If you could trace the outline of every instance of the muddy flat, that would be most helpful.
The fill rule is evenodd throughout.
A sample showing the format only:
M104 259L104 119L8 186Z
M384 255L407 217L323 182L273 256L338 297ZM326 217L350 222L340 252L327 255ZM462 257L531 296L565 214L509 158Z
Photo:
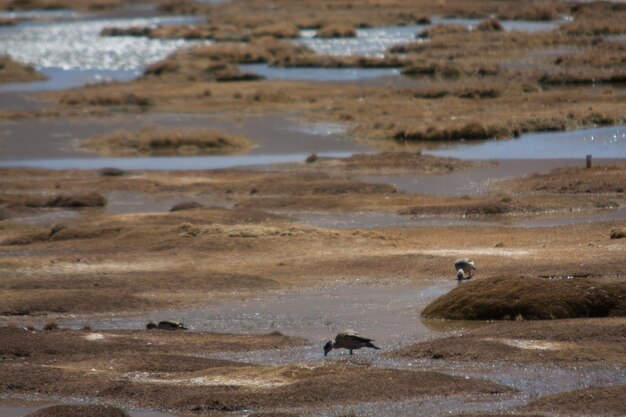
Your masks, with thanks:
M624 65L626 8L617 3L450 1L272 1L127 2L120 0L33 0L2 3L0 49L11 55L0 62L0 293L0 417L109 415L153 417L228 416L612 416L624 416L625 353L626 166ZM341 347L336 335L348 329L381 349ZM459 281L455 261L462 257L475 261L476 273ZM325 356L326 342L337 345Z

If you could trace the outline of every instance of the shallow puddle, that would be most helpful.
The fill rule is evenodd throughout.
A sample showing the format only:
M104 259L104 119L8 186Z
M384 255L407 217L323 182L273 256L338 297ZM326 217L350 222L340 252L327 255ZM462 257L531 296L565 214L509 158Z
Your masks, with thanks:
M440 335L441 329L434 330L422 323L418 313L434 299L446 293L458 284L453 278L427 283L417 286L376 286L340 285L330 288L283 291L260 297L219 302L200 308L160 311L140 315L82 318L60 318L61 326L79 329L88 322L94 330L117 329L144 329L149 320L175 319L184 322L193 331L263 334L278 330L286 335L302 337L315 344L302 348L283 349L279 355L275 350L243 353L223 353L220 357L265 364L294 363L320 360L323 355L322 348L326 341L342 330L351 329L375 339L386 352L410 342L427 340ZM359 355L372 356L373 352L359 351ZM333 356L342 355L342 352L333 352Z
M364 152L371 148L354 143L342 130L335 128L329 130L329 124L303 124L287 116L267 116L250 118L239 122L235 122L216 117L198 116L191 114L147 114L127 117L121 116L110 119L59 120L35 120L0 123L0 166L21 166L60 169L72 168L95 169L110 166L126 169L207 169L303 161L312 153L328 155L348 156L355 152ZM81 140L119 130L134 131L149 126L166 126L170 128L199 128L219 131L248 138L256 145L247 155L225 156L141 157L102 158L91 152L83 152L77 148Z
M242 71L260 75L269 80L305 80L327 82L340 82L371 79L383 77L398 76L400 73L398 69L378 68L334 68L298 67L290 68L272 67L265 64L247 64L239 66Z
M449 143L438 149L423 152L431 155L475 160L528 159L576 159L583 160L587 154L597 158L608 158L613 159L626 158L626 125L561 132L523 134L515 139L485 141L458 143Z

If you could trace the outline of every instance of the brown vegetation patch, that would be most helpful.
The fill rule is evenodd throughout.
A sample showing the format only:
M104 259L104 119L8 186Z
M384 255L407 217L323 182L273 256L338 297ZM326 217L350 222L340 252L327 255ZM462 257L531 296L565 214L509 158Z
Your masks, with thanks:
M197 82L199 81L212 82L248 81L257 80L263 78L255 74L241 72L237 64L222 60L183 58L180 54L171 56L148 66L144 72L144 78L156 78L162 81L174 81Z
M610 238L613 239L619 239L626 238L626 227L624 227L620 228L612 229L610 233Z
M596 84L612 84L610 83L621 84L626 83L626 72L620 69L615 72L574 70L556 73L548 73L543 75L539 80L540 83L547 85L573 85ZM604 124L613 124L615 121L611 121Z
M531 320L544 319L555 319L587 317L626 316L626 283L608 283L583 279L549 279L525 277L515 278L498 277L465 283L431 303L421 314L426 318L438 318L460 320L510 320L520 317Z
M158 127L147 127L135 132L119 131L86 140L82 143L82 147L93 150L105 155L162 155L191 154L230 154L243 152L253 145L248 139L242 137L224 134L214 131L194 129L170 129Z
M261 37L268 36L280 39L290 38L294 38L299 37L300 33L299 28L295 24L289 23L275 23L273 24L260 26L255 28L251 33L256 37Z
M101 405L57 405L43 408L27 415L27 417L130 417L128 413L117 407Z
M20 316L35 315L45 313L58 313L79 312L86 313L116 311L122 311L130 309L143 309L153 307L157 307L157 303L142 298L136 295L125 293L121 294L114 290L95 290L89 289L81 290L61 289L51 290L25 291L0 290L2 297L0 304L0 314L7 316Z
M433 99L437 99L449 96L455 96L461 98L472 100L483 99L492 99L501 96L506 89L501 83L484 81L477 85L475 80L471 79L459 82L442 81L429 83L427 87L413 92L414 97L418 98Z
M561 26L561 31L565 33L576 35L597 36L626 33L626 24L623 17L626 16L626 7L622 4L614 2L593 2L591 3L581 3L573 6L572 10L574 17L573 21Z
M499 216L511 214L532 213L551 208L551 203L547 201L538 201L530 199L526 199L512 198L507 196L499 197L488 197L472 197L452 198L429 202L400 210L399 214L416 216L425 215L449 214L471 217L479 217ZM543 208L539 203L543 204Z
M83 106L87 105L94 106L132 107L143 108L150 106L152 104L149 98L142 94L138 94L121 91L112 91L106 87L103 92L99 90L96 94L93 94L97 89L84 89L72 90L62 93L59 99L60 103L67 106Z
M122 28L118 27L107 27L103 28L100 34L102 36L125 36L142 37L146 37L151 34L151 29L148 27L142 27L134 26L132 27L126 27Z
M317 30L315 37L320 38L351 38L356 37L357 33L355 27L351 25L345 24L335 23L337 24L329 24L322 27Z
M59 194L48 196L17 194L0 194L0 204L10 207L21 207L19 206L34 208L75 208L98 207L102 207L106 206L107 202L106 198L100 194L95 192L84 192L72 194Z
M110 167L106 167L101 169L97 172L99 172L101 176L110 177L116 177L123 176L126 172L123 170L118 168Z
M604 41L593 42L591 48L582 48L573 53L560 55L555 59L554 64L561 68L596 68L613 69L617 71L623 68L626 63L626 42L608 41Z
M309 156L306 161L310 165L306 167L297 166L297 170L306 168L317 172L334 173L341 175L387 175L402 174L423 175L439 175L473 167L476 163L453 158L440 158L422 154L418 152L382 152L367 154L357 154L344 158L332 158L320 157L315 154Z
M300 346L305 344L304 340L275 333L252 335L244 335L220 333L154 331L102 331L94 332L62 329L54 332L49 332L7 327L1 327L0 356L3 360L19 358L27 358L34 363L49 363L51 358L56 356L69 362L74 358L93 356L94 365L101 365L103 361L115 371L120 373L133 372L192 372L212 368L237 366L235 362L202 357L198 357L198 353L209 351L248 351L260 349L273 349ZM85 367L88 371L92 367Z
M186 201L184 202L178 203L171 207L170 212L189 210L200 208L204 208L204 205L195 201Z
M6 83L29 82L43 80L47 78L36 71L32 66L20 63L5 55L0 55L0 84Z
M506 180L499 185L500 189L514 190L519 193L535 192L561 194L603 194L607 193L622 194L626 191L626 164L593 167L589 169L583 168L563 168L544 173L538 173L523 178Z
M479 122L470 122L456 128L443 128L429 127L425 129L417 130L399 130L393 136L394 140L405 141L445 141L468 140L479 140L511 137L513 133L509 128L499 125L485 125Z
M522 408L525 411L546 413L546 415L591 416L596 415L618 417L626 414L626 406L623 400L626 393L626 385L616 385L618 386L582 388L578 390L544 396L534 400Z
M502 31L504 30L502 25L499 20L491 18L492 19L487 19L480 22L477 27L477 30L482 31Z
M577 319L562 321L527 321L523 320L493 323L465 332L459 336L447 337L405 347L391 353L392 357L411 359L430 359L460 361L477 361L486 362L495 360L519 363L595 363L599 362L612 363L621 366L625 360L626 347L624 346L626 322L621 319Z

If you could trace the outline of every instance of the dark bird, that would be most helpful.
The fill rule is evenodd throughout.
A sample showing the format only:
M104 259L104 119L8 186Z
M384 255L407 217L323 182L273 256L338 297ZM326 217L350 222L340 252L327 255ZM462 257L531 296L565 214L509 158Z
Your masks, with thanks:
M468 258L462 258L456 260L454 264L455 271L457 272L457 281L467 280L472 278L476 270L474 262Z
M363 337L354 332L350 331L346 331L341 333L337 334L334 344L332 341L328 341L324 347L324 353L325 357L332 349L338 349L343 348L349 350L351 355L353 354L353 350L359 349L365 347L376 349L381 349L373 344L373 340L365 337Z
M148 330L153 329L177 330L187 330L188 328L182 323L177 321L171 320L165 320L163 321L159 321L158 324L151 321L148 323L146 327Z

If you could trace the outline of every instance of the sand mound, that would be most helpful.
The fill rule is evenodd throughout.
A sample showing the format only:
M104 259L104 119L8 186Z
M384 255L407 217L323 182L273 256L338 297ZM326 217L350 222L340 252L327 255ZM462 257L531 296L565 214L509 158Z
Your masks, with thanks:
M423 317L462 320L501 320L521 318L526 319L551 319L587 317L626 316L626 283L603 283L585 279L551 279L529 278L510 278L498 277L463 284L431 303L422 313Z

